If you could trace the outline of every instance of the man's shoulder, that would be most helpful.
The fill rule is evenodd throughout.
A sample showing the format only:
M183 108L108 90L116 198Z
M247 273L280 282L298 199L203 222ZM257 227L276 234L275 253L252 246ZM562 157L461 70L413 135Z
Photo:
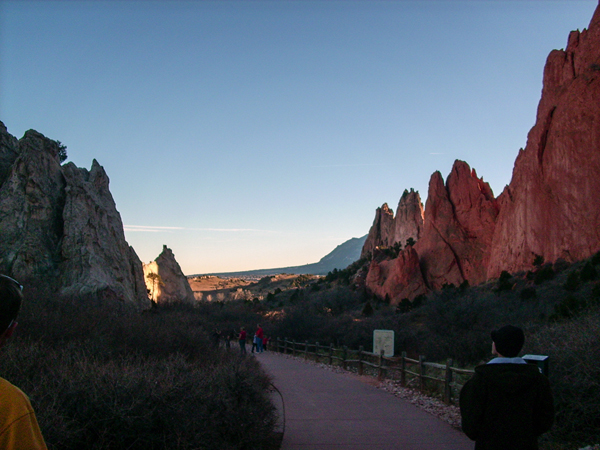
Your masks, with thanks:
M29 399L19 388L3 378L0 378L0 422L7 417L17 417L34 412Z
M538 375L542 375L537 366L530 364L500 363L488 363L475 367L475 373L484 376L489 374L493 374L510 372L522 374L527 374L531 376Z
M5 399L21 399L25 400L29 402L28 398L21 389L11 383L7 380L0 377L0 402L4 403Z
M488 386L494 390L509 393L532 391L548 388L549 384L547 378L540 372L537 366L530 364L508 364L488 364L476 367L473 382L477 384Z

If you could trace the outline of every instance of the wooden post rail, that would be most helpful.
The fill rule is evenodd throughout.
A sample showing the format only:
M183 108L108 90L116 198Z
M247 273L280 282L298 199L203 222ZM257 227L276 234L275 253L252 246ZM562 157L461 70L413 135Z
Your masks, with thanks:
M361 377L363 374L363 369L362 354L364 350L362 345L359 347L358 358L358 373Z
M348 370L348 366L355 367L359 375L368 374L377 376L379 380L389 377L399 380L402 386L417 384L418 389L424 391L431 387L426 383L430 381L440 386L442 390L438 391L446 404L452 404L453 393L459 390L466 379L474 374L473 370L453 367L453 359L448 359L445 364L426 362L424 356L414 359L408 358L407 353L403 351L400 357L385 357L383 350L378 355L370 352L366 352L361 345L358 350L351 350L345 345L335 349L333 342L328 346L322 346L317 342L313 345L307 341L300 343L283 338L276 337L275 351L287 354L292 353L294 357L299 353L303 354L303 358L318 361L320 357L326 358L329 365L340 364L344 370ZM356 356L356 360L349 356L350 353ZM435 377L434 372L440 374ZM322 347L323 353L319 352ZM314 347L314 351L310 350Z
M445 373L444 396L444 402L449 405L451 401L452 391L452 387L453 373L451 367L453 363L453 359L448 359L446 365Z

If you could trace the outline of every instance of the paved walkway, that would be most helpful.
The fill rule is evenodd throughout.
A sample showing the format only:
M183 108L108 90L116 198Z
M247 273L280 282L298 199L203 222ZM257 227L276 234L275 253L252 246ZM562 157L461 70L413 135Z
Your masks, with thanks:
M272 352L265 352L255 356L272 377L274 384L282 394L285 408L285 431L281 450L460 450L473 450L474 444L467 437L444 422L403 400L360 380L356 375L334 372Z

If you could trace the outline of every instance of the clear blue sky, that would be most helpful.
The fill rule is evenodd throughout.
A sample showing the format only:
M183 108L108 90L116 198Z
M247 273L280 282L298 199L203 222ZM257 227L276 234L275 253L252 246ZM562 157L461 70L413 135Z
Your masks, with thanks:
M110 176L110 188L125 226L126 238L144 262L155 259L166 243L187 274L281 267L315 262L345 240L368 233L376 208L387 202L394 211L404 189L416 188L425 203L429 178L438 169L446 178L455 159L466 160L498 195L510 180L514 161L534 123L546 57L552 49L565 47L570 30L587 28L598 0L528 1L252 1L0 1L0 119L18 139L30 128L67 145L70 162L89 169L95 157Z

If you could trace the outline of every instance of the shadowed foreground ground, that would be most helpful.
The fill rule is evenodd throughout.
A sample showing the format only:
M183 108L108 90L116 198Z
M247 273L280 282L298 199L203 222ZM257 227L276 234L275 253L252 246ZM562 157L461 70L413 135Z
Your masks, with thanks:
M475 446L467 437L444 422L405 401L360 380L358 376L334 372L275 353L267 352L255 355L273 379L273 383L282 394L285 411L285 432L281 450L331 450L335 449L350 450L472 450Z

